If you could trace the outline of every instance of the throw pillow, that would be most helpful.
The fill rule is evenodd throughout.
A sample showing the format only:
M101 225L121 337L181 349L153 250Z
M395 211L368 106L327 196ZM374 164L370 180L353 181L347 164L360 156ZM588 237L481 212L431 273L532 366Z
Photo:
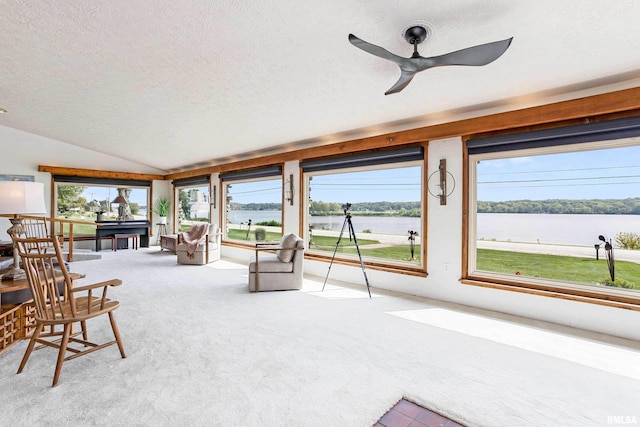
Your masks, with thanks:
M285 249L277 250L277 255L281 262L290 262L293 258L295 250L287 249L296 247L296 245L298 238L295 234L289 234L284 236L283 236L280 242L279 246Z

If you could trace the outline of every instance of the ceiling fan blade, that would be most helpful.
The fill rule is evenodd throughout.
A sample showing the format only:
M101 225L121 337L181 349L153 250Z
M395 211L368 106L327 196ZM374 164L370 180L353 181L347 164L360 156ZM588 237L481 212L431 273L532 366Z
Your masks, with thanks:
M411 81L415 75L417 71L410 71L402 69L401 75L399 79L389 90L385 92L385 96L386 95L397 93L404 89Z
M389 60L395 63L399 64L406 59L391 53L385 49L367 42L359 38L352 34L349 34L349 40L351 44L360 49L371 54L379 57L385 59Z
M448 53L443 55L426 58L422 58L429 61L424 61L426 66L424 69L436 66L456 65L473 66L481 66L489 64L500 57L507 49L511 43L513 37L501 41L493 42L480 45Z

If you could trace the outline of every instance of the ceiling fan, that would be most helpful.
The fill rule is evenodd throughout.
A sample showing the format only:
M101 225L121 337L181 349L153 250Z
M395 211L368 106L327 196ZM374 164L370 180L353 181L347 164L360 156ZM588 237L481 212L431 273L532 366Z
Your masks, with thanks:
M452 65L481 66L491 63L502 55L508 49L513 37L503 40L479 45L437 56L427 58L420 56L417 49L419 44L423 42L427 36L428 32L424 26L417 25L409 28L405 31L404 37L407 42L413 45L414 51L412 56L408 58L401 57L391 53L385 49L367 42L349 33L349 41L356 47L376 56L392 61L400 67L401 75L399 79L384 95L388 95L399 92L405 88L417 73L435 67Z

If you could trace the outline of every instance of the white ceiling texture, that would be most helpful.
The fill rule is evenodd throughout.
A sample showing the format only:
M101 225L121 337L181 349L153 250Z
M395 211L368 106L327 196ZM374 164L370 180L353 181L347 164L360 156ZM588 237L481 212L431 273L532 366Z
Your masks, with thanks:
M630 87L640 86L640 0L325 0L319 1L161 0L103 1L69 0L4 0L0 9L0 109L0 124L121 158L134 160L169 173L228 161L357 138ZM347 40L350 33L401 56L411 56L412 48L401 35L415 21L426 23L434 30L432 38L419 46L421 56L432 56L514 36L511 46L497 61L482 67L444 66L420 72L400 94L383 95L401 75L397 65L354 48Z

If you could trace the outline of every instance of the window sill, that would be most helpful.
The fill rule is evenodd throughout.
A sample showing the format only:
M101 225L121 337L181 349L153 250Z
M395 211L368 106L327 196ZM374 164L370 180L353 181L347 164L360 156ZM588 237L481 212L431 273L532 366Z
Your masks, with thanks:
M589 303L611 307L640 311L640 295L634 292L621 289L607 289L608 292L596 292L590 289L586 286L576 285L568 283L564 286L557 283L545 282L536 283L523 281L515 282L496 277L468 276L470 277L461 279L461 283L468 285L477 286L542 296Z
M366 260L362 259L366 269L390 272L394 273L414 276L419 277L427 277L428 274L423 267L398 264L391 262L386 262ZM325 255L321 253L310 251L305 251L305 259L323 262L331 262L331 255ZM360 262L358 258L337 257L336 255L333 262L335 264L353 266L360 268Z

